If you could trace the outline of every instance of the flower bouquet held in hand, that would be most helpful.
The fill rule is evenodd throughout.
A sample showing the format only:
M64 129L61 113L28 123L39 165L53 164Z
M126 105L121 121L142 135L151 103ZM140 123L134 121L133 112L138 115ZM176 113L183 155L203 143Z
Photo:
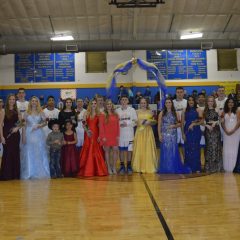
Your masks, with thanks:
M153 115L151 118L145 119L141 122L141 124L139 128L140 131L145 129L146 126L151 125L157 124L155 123L157 122L153 117Z
M89 127L84 119L83 121L82 119L82 124L84 129L86 132L89 138L90 137L92 136L92 132L89 128Z
M18 132L18 130L22 128L24 126L25 122L25 121L23 118L20 122L20 120L15 123L15 126L10 129L8 134L6 138L8 139L11 135L17 132Z

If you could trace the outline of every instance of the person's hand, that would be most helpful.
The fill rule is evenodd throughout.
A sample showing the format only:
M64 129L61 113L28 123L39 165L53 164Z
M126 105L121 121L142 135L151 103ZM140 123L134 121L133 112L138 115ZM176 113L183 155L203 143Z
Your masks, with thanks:
M18 127L14 127L11 131L11 133L15 133L20 129Z
M1 143L4 144L6 144L5 138L3 136L1 139Z
M230 136L236 131L230 130L232 131L228 131L225 133L229 136Z
M176 125L170 125L169 124L168 129L172 129L176 128Z
M54 144L60 144L60 140L56 140L55 139Z
M120 124L120 127L127 127L127 124L124 120L124 122Z
M161 133L159 136L159 141L162 142L163 142L163 137Z
M213 129L212 126L208 125L206 125L206 128L210 131L214 130Z
M188 128L189 131L190 129L192 132L195 125L194 123L191 123Z
M64 140L63 143L65 145L67 145L67 141Z
M183 132L182 137L185 143L186 139L186 136Z
M86 131L88 137L91 137L92 135L92 131L90 129Z
M32 127L32 131L34 131L40 128L42 126L39 124L37 124Z

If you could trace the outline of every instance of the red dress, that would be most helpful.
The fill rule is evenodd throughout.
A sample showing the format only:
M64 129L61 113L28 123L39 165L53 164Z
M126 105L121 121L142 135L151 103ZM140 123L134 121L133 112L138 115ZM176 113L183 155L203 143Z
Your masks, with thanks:
M107 120L105 115L101 113L100 118L100 134L101 144L104 146L110 146L108 147L118 146L119 144L119 119L118 115L114 114L110 114L108 120ZM101 140L105 137L106 141Z
M90 138L86 133L85 131L84 136L84 142L82 150L80 154L80 169L78 173L78 176L103 176L108 175L108 172L105 164L103 150L98 141L97 140L99 136L99 118L96 114L94 118L88 117L86 120L87 127L91 130L92 134Z
M69 177L76 176L77 171L78 173L77 161L78 163L78 158L76 144L71 144L67 145L64 145L62 148L62 156L61 154L62 162L61 160L62 166L62 172L65 177ZM74 133L70 135L68 135L64 134L64 140L68 142L71 142L75 140L74 137Z

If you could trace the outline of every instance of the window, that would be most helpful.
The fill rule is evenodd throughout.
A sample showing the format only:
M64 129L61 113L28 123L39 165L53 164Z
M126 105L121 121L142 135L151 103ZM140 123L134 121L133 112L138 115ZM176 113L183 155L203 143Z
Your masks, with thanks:
M102 73L107 72L107 67L106 52L86 52L86 73Z
M238 71L237 62L237 50L233 49L218 49L217 51L218 67L218 71Z

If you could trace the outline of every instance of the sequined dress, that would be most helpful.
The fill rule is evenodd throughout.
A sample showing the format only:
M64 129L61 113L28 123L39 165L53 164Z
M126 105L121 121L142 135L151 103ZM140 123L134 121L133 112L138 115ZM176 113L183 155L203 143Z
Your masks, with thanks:
M219 172L223 170L222 150L221 141L221 135L220 128L218 124L216 124L216 125L211 132L206 126L205 131L205 138L206 144L204 154L205 152L205 171L208 172ZM216 109L210 109L206 112L205 116L205 120L207 125L211 125L211 121L218 121L218 113L214 110Z
M158 173L163 174L167 173L168 174L186 174L191 172L191 171L188 167L184 166L181 160L177 142L177 130L176 128L170 129L169 126L175 124L176 124L177 121L175 116L174 116L172 112L168 112L165 116L162 117L161 134L162 132L163 140L161 144L160 142L160 163L158 171Z
M193 127L193 130L188 129L191 124L195 121L198 120L198 113L195 108L190 108L189 111L185 111L185 118L184 133L186 137L186 139L184 144L185 154L185 164L191 168L192 172L194 172L201 171L200 150L201 131L199 125Z

